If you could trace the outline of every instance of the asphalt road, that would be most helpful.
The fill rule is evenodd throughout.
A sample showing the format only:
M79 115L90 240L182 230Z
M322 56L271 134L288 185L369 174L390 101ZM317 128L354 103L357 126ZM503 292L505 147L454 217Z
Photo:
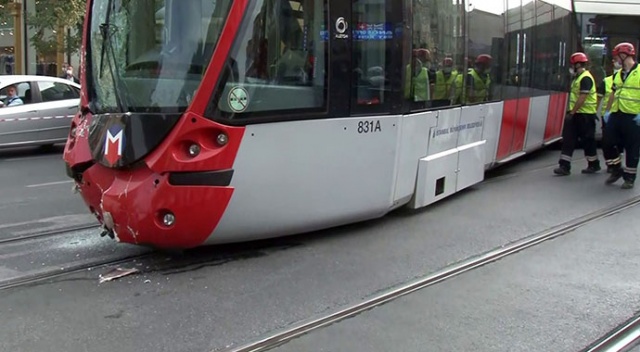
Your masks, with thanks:
M66 175L62 155L63 147L59 146L52 150L46 151L35 148L26 148L0 151L0 239L36 232L53 230L70 227L74 225L96 223L95 218L91 216L79 195L72 192L72 182Z
M578 229L570 234L548 242L415 293L302 337L273 350L277 352L323 351L538 351L577 352L588 346L604 332L613 329L620 323L635 315L640 308L640 274L637 269L640 231L638 218L640 205ZM621 223L633 225L621 227Z
M100 285L97 277L113 268L82 272L37 285L1 291L0 315L7 324L0 324L0 351L214 351L245 343L288 326L360 302L376 294L466 259L640 194L640 188L629 191L603 185L605 175L579 175L585 161L575 162L577 173L564 179L551 176L558 152L545 152L492 174L493 178L467 191L418 212L399 211L379 220L274 241L209 248L169 256L163 261L131 263L143 272ZM523 350L563 350L576 345L575 350L605 334L638 309L636 278L628 267L636 246L632 233L619 234L617 240L606 242L605 236L611 236L610 221L629 222L629 227L637 227L637 209L553 241L406 298L410 303L384 306L393 312L380 315L388 335L397 337L398 351L413 346L401 343L409 332L418 342L425 331L408 330L396 321L408 307L435 317L426 327L439 347L453 346L459 350L499 350L509 344ZM312 341L303 350L340 350L342 340L337 339L333 345L313 334L298 342ZM66 243L48 243L46 253L55 257ZM467 333L481 339L477 344L459 335ZM362 315L353 324L360 327L374 326L361 321ZM379 337L367 335L375 330L361 330L373 341ZM621 257L609 257L619 247ZM355 350L388 350L382 347Z

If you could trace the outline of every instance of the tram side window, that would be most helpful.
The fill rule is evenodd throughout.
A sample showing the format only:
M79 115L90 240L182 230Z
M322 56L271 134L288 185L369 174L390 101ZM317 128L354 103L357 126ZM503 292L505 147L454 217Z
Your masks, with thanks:
M543 1L536 1L535 21L536 25L535 30L535 35L534 54L532 62L532 85L535 95L547 95L551 85L551 80L554 74L557 74L558 68L558 52L559 40L555 37L559 36L553 21L553 5Z
M464 75L464 6L462 0L413 0L413 14L412 51L411 60L405 66L404 99L409 102L413 111L417 110L455 105L460 103L460 96Z
M569 73L569 63L571 54L578 49L576 39L572 34L576 25L570 9L572 4L569 0L555 1L553 13L555 26L554 31L556 34L554 40L558 46L558 65L557 74L553 75L551 79L551 90L564 91L568 90L572 79Z
M392 41L394 37L394 25L389 17L390 6L383 1L376 2L357 0L352 2L352 21L355 28L352 32L353 38L353 90L354 104L361 106L375 106L387 103L391 92L392 54Z
M326 0L258 0L248 9L249 15L242 26L238 41L234 45L223 76L222 84L215 99L221 118L236 119L263 116L281 111L292 110L325 109L326 89L327 46L328 34L325 15L326 11Z
M462 93L456 96L459 102L467 105L502 99L502 89L504 84L505 68L505 61L503 52L505 33L505 11L503 2L499 2L492 0L479 0L474 2L473 10L468 13L468 54L467 61L468 65L465 88Z

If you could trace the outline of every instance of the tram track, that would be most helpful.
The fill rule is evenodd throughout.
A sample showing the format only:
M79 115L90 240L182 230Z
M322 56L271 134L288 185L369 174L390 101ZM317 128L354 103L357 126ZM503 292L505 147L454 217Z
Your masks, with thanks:
M81 272L90 269L98 269L104 267L130 263L136 260L140 260L153 257L153 252L126 256L125 257L113 258L91 261L65 267L56 270L52 269L34 274L22 276L3 281L0 281L0 291L15 288L27 286L39 283L44 281L58 278L63 276Z
M34 284L91 269L125 264L139 259L143 259L150 256L153 252L150 249L149 252L132 254L106 254L99 257L82 261L78 261L76 257L67 256L65 253L62 258L66 258L58 264L51 264L46 268L32 268L22 274L5 278L0 278L0 291ZM61 238L61 242L65 242L65 236L69 236L77 232L88 230L97 230L101 228L98 224L87 224L65 227L47 231L41 231L28 234L18 235L0 239L0 248L11 246L23 246L37 248L37 243L41 241L51 241L58 242L57 237ZM31 263L33 267L34 262L32 259ZM99 236L96 232L93 236Z
M635 315L595 342L586 348L579 352L627 352L640 344L640 312Z
M449 279L471 271L545 242L568 234L581 227L616 214L634 207L640 204L640 195L616 205L604 208L553 227L523 239L505 245L480 255L469 258L441 270L379 294L362 302L348 306L336 311L309 319L239 346L214 350L228 352L252 352L267 351L287 343L302 336L370 310L422 289L438 284ZM611 335L605 342L618 341L631 335L630 330L637 333L632 341L637 341L640 334L640 316ZM614 351L614 349L607 348L605 349L593 349L584 352ZM626 347L631 343L627 341Z
M63 235L72 232L87 230L98 229L101 227L96 224L84 224L70 227L66 227L52 230L36 232L29 234L7 237L9 238L0 238L0 246L22 242L52 237L59 235Z
M507 172L503 174L499 174L495 175L489 174L488 175L483 182L484 184L492 183L504 180L538 172L545 170L553 169L558 166L557 160L556 162L546 164L532 168L513 172ZM495 169L495 171L490 169L489 173L493 172L499 173L500 169ZM585 158L578 158L573 161L581 161L586 160ZM604 169L601 173L606 172Z

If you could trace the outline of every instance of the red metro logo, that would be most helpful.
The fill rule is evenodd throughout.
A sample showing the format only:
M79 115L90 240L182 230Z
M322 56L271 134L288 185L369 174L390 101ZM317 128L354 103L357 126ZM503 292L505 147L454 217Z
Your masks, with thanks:
M104 157L107 162L111 165L115 165L122 156L124 148L124 130L118 126L114 126L109 129L106 134L104 148Z

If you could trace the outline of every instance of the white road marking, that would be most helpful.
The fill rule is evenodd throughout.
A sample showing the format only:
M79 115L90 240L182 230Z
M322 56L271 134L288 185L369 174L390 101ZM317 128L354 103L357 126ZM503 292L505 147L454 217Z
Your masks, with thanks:
M48 159L52 159L52 155L45 155L41 156L36 156L18 157L14 158L0 159L0 161L8 162L21 161L29 160ZM59 158L59 155L55 154L56 158Z
M71 183L74 181L72 180L68 180L64 181L60 181L38 184L28 185L25 187L29 188L33 188L49 186L53 185L66 184Z
M65 119L69 118L70 119L74 117L76 115L65 115L63 116L42 116L30 117L16 118L12 118L0 119L0 123L5 122L14 122L19 121L17 122L30 121L44 120L55 119Z

